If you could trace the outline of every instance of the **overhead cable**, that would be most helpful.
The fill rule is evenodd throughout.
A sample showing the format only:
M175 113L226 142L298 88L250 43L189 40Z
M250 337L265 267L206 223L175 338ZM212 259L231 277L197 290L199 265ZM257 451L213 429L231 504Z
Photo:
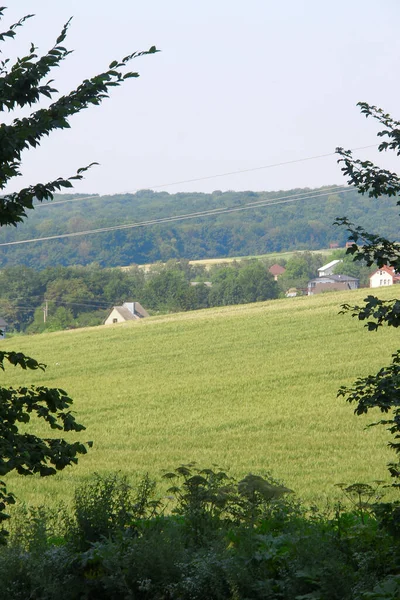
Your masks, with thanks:
M219 208L168 217L135 223L125 224L83 231L78 232L74 232L24 240L20 240L0 243L1 247L60 239L63 239L95 234L149 226L209 216L215 216L254 209L255 208L266 207L275 205L295 202L301 200L310 200L321 197L327 196L332 194L332 187L329 191L319 194L311 195L312 192L277 198L272 201L259 200L248 203L244 206L227 208ZM342 188L335 186L336 193L347 193L353 191L353 188L347 186Z
M286 161L255 167L244 169L236 170L228 172L172 182L163 184L149 185L141 189L149 189L153 190L162 188L214 179L234 175L257 171L309 161L334 156L338 153L335 152L328 153ZM96 194L95 195L56 201L43 204L39 204L35 207L49 207L67 203L98 199L105 198ZM377 144L366 145L366 146L351 148L350 151L355 151L377 147ZM139 191L140 188L134 190L122 192L112 195L118 195L133 194Z

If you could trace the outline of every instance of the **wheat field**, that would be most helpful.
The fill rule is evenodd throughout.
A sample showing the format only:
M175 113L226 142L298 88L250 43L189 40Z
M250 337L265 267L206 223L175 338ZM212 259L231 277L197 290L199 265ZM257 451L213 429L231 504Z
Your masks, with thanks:
M390 361L391 353L398 347L396 330L386 328L371 334L351 315L338 315L341 302L359 302L366 294L365 289L352 292L341 292L155 317L119 325L12 338L0 341L6 350L19 350L47 364L47 372L25 372L8 367L3 375L3 385L40 384L63 388L73 397L77 420L85 424L88 430L78 435L80 440L93 440L94 446L78 465L50 478L7 476L8 487L21 499L36 505L71 499L74 487L94 472L122 471L134 480L146 472L159 480L163 469L170 469L192 460L205 467L216 463L236 475L270 472L307 502L322 504L338 497L337 483L388 479L386 464L393 456L386 446L390 435L382 428L364 428L378 416L355 417L352 407L336 396L339 386L376 371ZM36 423L31 426L42 435L51 435L42 425ZM379 290L381 296L392 297L393 290Z

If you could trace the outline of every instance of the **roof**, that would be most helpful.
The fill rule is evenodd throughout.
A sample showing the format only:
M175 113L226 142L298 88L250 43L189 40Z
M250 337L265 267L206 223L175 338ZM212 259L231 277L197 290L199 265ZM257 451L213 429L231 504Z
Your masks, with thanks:
M133 302L124 302L122 306L127 309L136 316L140 317L141 318L150 316L149 314L143 307L139 302L135 301Z
M331 291L337 291L351 289L349 282L341 281L331 282L333 281L327 282L322 282L319 280L315 280L316 284L314 288L310 288L311 294L314 294L330 290Z
M2 318L0 316L0 327L5 327L7 326L7 322Z
M359 279L355 277L341 274L336 274L328 276L335 281L347 282L354 281L358 281Z
M359 281L359 279L354 277L340 274L336 274L338 275L332 275L324 276L312 279L309 283L314 282L318 283L319 284L324 284L336 282L346 282Z
M318 272L323 271L327 269L332 268L338 264L342 262L342 260L337 260L339 259L335 260L334 260L326 264L319 268L318 267Z
M400 276L395 272L394 268L386 265L383 266L375 270L370 276L370 278L374 275L380 271L384 271L395 279L398 279Z
M271 274L275 276L283 274L286 270L285 268L278 264L273 264L268 270Z
M137 316L136 318L133 313L127 308L122 306L115 306L114 305L113 310L117 311L125 320L136 320Z

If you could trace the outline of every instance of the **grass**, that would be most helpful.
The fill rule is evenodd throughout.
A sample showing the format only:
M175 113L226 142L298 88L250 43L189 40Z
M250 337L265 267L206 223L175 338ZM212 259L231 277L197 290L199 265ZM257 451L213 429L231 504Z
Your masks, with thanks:
M88 427L79 439L94 440L94 446L77 466L48 479L8 476L9 487L25 500L38 504L70 498L74 487L94 472L121 471L135 477L147 472L158 479L163 469L171 469L183 462L195 461L204 467L216 463L237 475L270 471L308 502L324 503L338 494L335 483L387 479L386 464L393 456L386 446L389 435L381 428L364 429L377 416L355 417L351 406L336 397L338 387L377 370L390 361L391 354L397 347L397 332L390 328L371 334L349 315L337 315L342 302L359 302L365 295L365 290L288 299L150 318L132 323L10 339L2 342L5 349L22 351L49 365L45 374L7 369L3 379L7 386L32 382L65 388L74 399L78 420ZM383 297L392 297L393 290L378 290ZM48 436L46 429L35 425L37 431Z
M224 264L242 260L257 259L275 260L282 259L288 260L293 257L293 255L303 252L309 252L305 250L300 250L298 251L276 252L260 255L253 255L238 257L203 259L188 261L192 265L197 265L204 266L207 270L214 265ZM310 252L314 254L320 254L323 256L330 256L337 248L335 249L329 249L311 250ZM153 264L147 264L139 265L139 268L149 271ZM131 269L131 266L119 267L124 271Z

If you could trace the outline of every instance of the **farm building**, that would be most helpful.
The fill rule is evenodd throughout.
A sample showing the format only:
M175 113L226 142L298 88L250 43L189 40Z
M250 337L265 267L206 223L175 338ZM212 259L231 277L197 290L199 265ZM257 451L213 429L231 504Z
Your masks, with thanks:
M323 267L318 268L318 276L321 277L332 275L335 268L339 263L344 262L341 260L334 260L322 266Z
M147 312L141 305L139 302L125 302L120 306L114 306L104 323L106 325L144 318L150 316Z
M400 276L395 272L394 268L385 265L375 271L370 277L370 287L372 288L391 285L396 284L400 282Z
M273 264L268 270L273 276L275 281L277 281L279 276L283 274L286 270L285 268L278 264Z
M308 295L312 295L329 291L335 291L356 289L359 288L359 279L345 275L332 275L328 276L322 277L321 276L308 282Z

